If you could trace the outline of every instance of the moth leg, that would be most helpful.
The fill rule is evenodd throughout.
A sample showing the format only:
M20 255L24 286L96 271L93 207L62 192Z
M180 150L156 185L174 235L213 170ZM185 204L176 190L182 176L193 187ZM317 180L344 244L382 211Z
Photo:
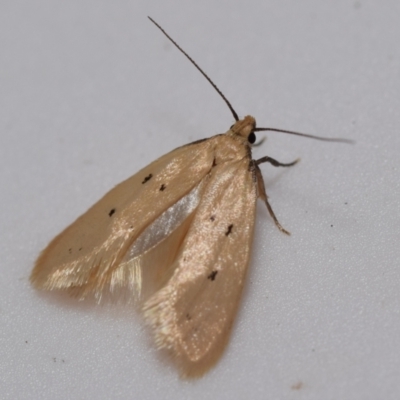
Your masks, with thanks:
M260 146L265 142L266 138L265 136L263 137L257 142L253 144L252 143L252 147L258 147Z
M284 229L278 220L268 200L268 197L265 190L264 180L263 179L262 174L258 166L258 159L255 163L256 168L255 168L258 187L258 195L265 203L269 213L278 229L282 232L290 236L290 232ZM283 166L287 166L294 165L298 160L295 161L295 162L288 165L284 164ZM266 158L270 158L268 157L263 157L263 159ZM272 159L275 163L276 161ZM270 161L265 161L268 162Z
M282 163L268 156L265 156L255 161L257 165L262 164L260 163L265 163L267 162L276 167L289 167L294 165L300 161L300 158L297 159L290 163Z

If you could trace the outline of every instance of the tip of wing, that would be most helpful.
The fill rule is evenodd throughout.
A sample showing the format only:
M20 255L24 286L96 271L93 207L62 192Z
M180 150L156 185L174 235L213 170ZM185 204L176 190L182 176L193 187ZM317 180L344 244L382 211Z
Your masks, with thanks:
M230 334L230 327L216 339L214 343L205 351L200 351L201 356L194 355L190 350L194 345L189 342L191 337L184 330L174 309L172 300L174 295L168 292L168 285L158 292L145 303L143 309L143 313L145 321L152 331L156 346L160 349L164 349L178 368L183 379L194 379L199 378L211 369L217 363L226 347Z

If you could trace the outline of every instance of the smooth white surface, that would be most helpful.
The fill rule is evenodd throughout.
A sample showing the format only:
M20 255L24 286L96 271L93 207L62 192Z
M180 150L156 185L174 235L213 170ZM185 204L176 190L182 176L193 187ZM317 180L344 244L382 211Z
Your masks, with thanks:
M1 2L0 7L0 176L1 205L0 354L0 399L385 399L400 399L400 178L400 4L397 0L367 1L270 0L250 1L64 1ZM148 14L158 21L208 73L242 116L248 113L257 117L259 124L357 140L356 146L330 144L271 133L264 145L253 152L256 158L267 154L284 162L301 156L302 162L288 171L266 165L262 167L272 205L282 224L293 233L289 239L277 231L263 205L259 205L253 257L242 304L228 349L217 366L200 380L187 382L156 352L138 316L124 307L99 307L33 291L27 280L35 259L48 242L114 185L175 146L225 131L233 121L228 109L204 79L146 18Z

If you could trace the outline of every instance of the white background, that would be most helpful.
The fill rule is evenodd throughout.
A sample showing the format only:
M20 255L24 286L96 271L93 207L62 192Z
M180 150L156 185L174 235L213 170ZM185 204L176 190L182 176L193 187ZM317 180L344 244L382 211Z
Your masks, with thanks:
M0 191L1 195L0 334L0 399L399 399L400 397L400 158L400 1L347 0L173 1L38 0L0 2ZM148 14L158 21L204 69L227 96L240 115L256 115L259 125L355 139L356 145L332 144L270 133L265 144L253 152L256 158L267 154L284 162L301 156L302 160L296 167L282 171L265 164L262 169L272 205L282 224L293 233L288 238L277 230L261 202L258 207L253 256L241 307L227 351L214 369L197 381L181 381L175 368L158 355L138 315L126 307L101 307L50 294L40 294L31 288L28 279L34 260L49 241L112 187L173 147L226 131L233 121L228 109L206 81L147 19Z

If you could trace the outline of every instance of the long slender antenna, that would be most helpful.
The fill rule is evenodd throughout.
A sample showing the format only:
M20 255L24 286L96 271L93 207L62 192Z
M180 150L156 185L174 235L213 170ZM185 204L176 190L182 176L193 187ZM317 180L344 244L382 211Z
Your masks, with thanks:
M238 122L239 118L236 112L228 100L214 83L207 75L196 63L175 41L169 36L163 28L150 17L148 15L148 17L152 23L153 22L164 34L189 60L200 72L208 81L219 94L225 102L229 108L232 113L235 120Z
M325 141L334 142L349 143L351 144L355 142L353 141L348 139L334 138L328 138L306 134L298 132L279 129L271 128L255 128L254 130L255 132L264 131L271 131L290 134L318 140Z

